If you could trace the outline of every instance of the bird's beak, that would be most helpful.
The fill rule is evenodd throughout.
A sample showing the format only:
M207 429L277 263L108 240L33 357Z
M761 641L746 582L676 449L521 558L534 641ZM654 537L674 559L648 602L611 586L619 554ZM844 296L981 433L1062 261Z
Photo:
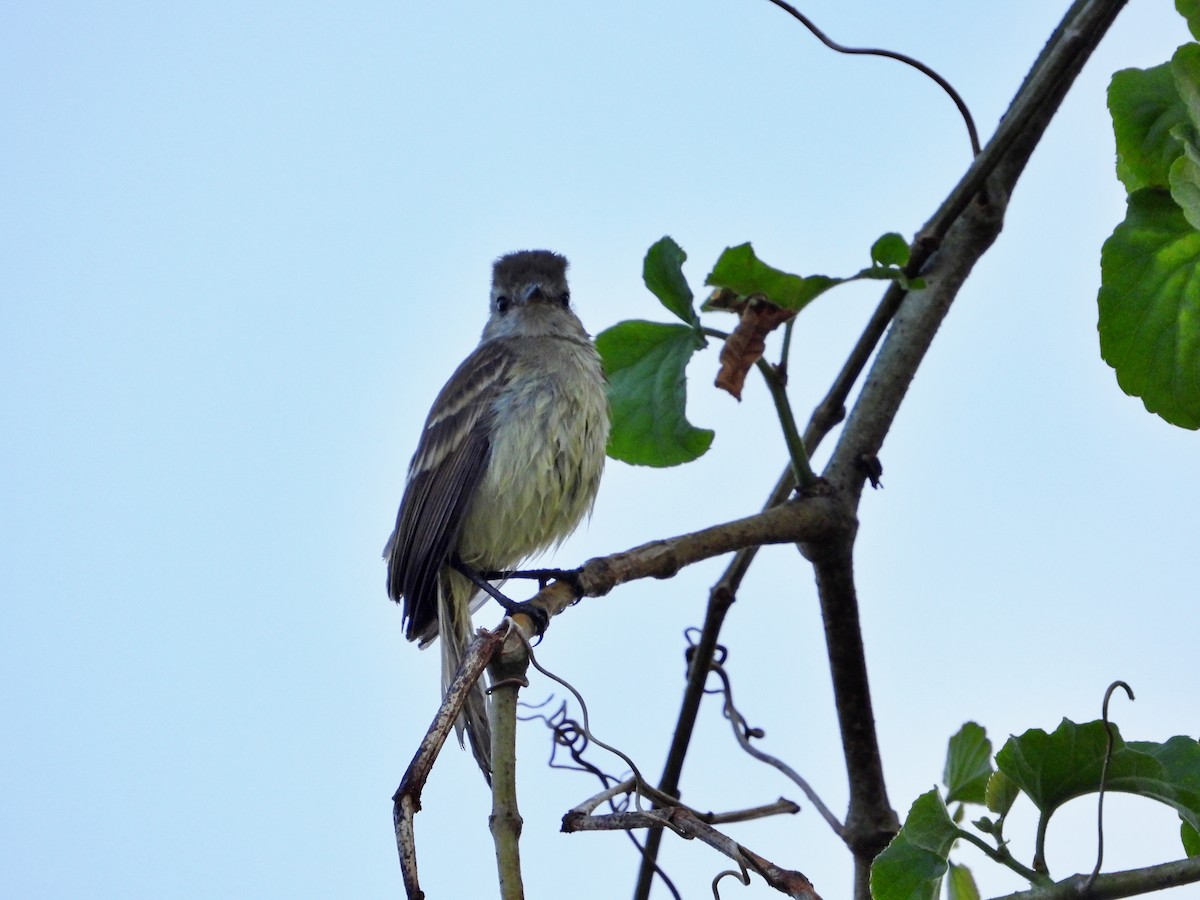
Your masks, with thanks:
M546 300L545 295L540 285L535 283L525 286L522 291L522 300L526 303L536 300Z

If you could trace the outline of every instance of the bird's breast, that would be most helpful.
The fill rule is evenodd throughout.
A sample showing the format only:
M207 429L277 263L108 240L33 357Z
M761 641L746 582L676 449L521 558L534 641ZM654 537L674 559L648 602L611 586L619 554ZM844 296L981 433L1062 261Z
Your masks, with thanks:
M608 410L599 358L592 345L559 340L545 342L536 355L519 358L512 375L493 405L489 463L460 533L458 552L463 560L482 569L508 569L568 537L591 508L603 469L609 424Z

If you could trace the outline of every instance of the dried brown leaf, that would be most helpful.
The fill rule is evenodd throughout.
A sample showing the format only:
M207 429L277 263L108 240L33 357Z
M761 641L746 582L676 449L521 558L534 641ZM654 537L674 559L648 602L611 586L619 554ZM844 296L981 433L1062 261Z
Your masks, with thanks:
M796 311L784 309L760 297L750 297L742 308L738 325L726 340L720 352L720 369L715 381L717 387L727 391L739 401L746 376L751 366L755 365L765 350L765 337L775 329L795 316Z

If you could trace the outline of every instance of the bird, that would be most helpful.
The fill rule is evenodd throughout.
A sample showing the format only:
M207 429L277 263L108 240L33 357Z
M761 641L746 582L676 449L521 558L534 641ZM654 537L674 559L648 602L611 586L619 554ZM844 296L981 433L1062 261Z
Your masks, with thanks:
M500 256L493 265L489 315L478 345L453 373L432 404L411 461L394 529L384 548L388 596L401 605L406 638L424 647L440 637L443 696L471 638L471 613L487 599L461 569L482 573L509 571L566 539L592 510L603 471L610 424L605 378L599 353L573 308L567 282L567 258L549 250L526 250ZM484 686L477 681L455 725L460 746L465 732L476 761L490 783L490 738Z

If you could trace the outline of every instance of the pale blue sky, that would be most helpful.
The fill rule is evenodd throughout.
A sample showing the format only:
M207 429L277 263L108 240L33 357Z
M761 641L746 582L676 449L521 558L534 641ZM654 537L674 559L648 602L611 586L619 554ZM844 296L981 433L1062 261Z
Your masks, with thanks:
M551 247L572 259L573 297L593 333L624 318L665 316L639 282L643 251L665 233L684 245L696 289L723 246L750 240L770 263L797 272L854 272L882 231L915 232L969 162L967 139L950 103L926 80L891 61L833 56L766 1L585 3L454 0L440 3L9 3L0 10L0 296L0 585L0 895L14 897L394 897L400 893L389 798L437 704L438 658L405 643L379 560L427 405L483 327L490 260L509 249ZM865 632L891 800L900 812L940 777L946 738L970 718L993 736L1094 717L1110 680L1130 680L1139 700L1113 707L1126 737L1154 740L1196 731L1196 435L1167 426L1120 393L1096 346L1098 247L1124 212L1103 96L1115 68L1159 63L1188 36L1166 0L1133 0L1077 84L1016 192L1006 230L961 294L883 450L886 489L865 497L857 561ZM538 655L588 695L595 729L657 776L682 689L682 628L698 623L718 561L667 582L630 585L558 618ZM745 714L840 814L846 795L811 575L792 549L764 552L728 621L729 667ZM741 405L711 389L715 351L693 363L691 418L718 433L709 457L666 473L611 464L591 523L553 557L561 566L757 510L784 457L762 387L752 382ZM838 40L912 52L956 84L987 136L1067 2L906 3L818 1L803 7ZM546 735L533 725L521 733L529 897L627 897L637 862L621 836L557 835L560 814L594 790L584 777L542 769ZM417 825L424 886L432 898L492 896L494 879L483 781L455 746L434 772ZM874 305L877 284L832 292L801 317L793 359L792 404L806 417ZM685 774L685 798L703 810L755 804L798 792L736 752L714 701ZM847 892L850 860L814 813L734 830L753 850L808 874L828 900ZM1106 861L1115 868L1177 857L1176 819L1166 808L1114 797ZM1093 803L1079 801L1051 829L1050 866L1062 874L1091 868ZM664 863L690 898L725 864L701 847L668 840ZM970 851L961 854L994 892L1020 887ZM1010 828L1017 852L1029 852L1029 809ZM727 886L726 897L774 897L764 886Z

